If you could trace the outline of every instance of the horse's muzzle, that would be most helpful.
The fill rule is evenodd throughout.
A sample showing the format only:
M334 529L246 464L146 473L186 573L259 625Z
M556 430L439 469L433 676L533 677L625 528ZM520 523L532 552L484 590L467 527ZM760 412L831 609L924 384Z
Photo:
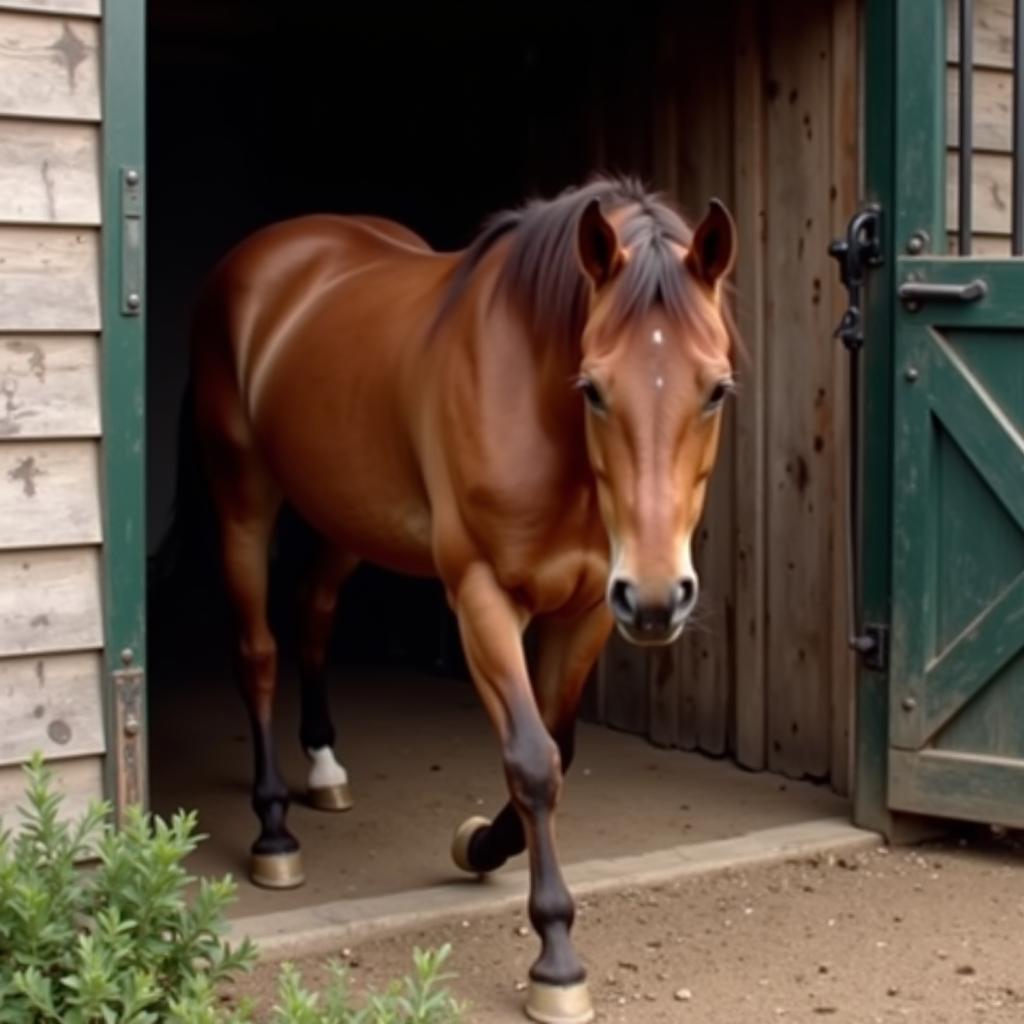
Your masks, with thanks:
M696 576L687 576L669 584L640 584L624 576L618 576L610 584L608 600L621 634L632 643L640 645L665 645L677 639L696 603L698 590Z

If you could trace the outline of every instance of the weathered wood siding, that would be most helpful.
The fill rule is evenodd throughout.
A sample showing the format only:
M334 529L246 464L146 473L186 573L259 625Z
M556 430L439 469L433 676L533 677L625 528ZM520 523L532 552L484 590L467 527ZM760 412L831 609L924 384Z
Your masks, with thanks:
M973 135L971 197L972 253L984 256L1009 256L1010 252L1012 188L1012 0L976 0L974 7L973 100ZM958 199L959 177L959 4L954 0L947 0L948 47L947 162L947 209L948 247L950 252L958 251L959 204Z
M100 656L103 639L100 578L101 494L99 481L100 179L99 0L0 0L0 816L14 824L12 810L22 795L21 765L36 748L53 760L68 791L65 813L74 813L102 792L103 725Z

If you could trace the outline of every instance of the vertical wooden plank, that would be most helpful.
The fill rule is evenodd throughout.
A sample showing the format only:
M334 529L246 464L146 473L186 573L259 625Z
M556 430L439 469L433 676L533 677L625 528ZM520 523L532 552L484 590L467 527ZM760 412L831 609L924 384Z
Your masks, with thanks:
M848 489L849 432L848 404L844 399L848 386L849 358L840 344L831 344L834 406L833 431L825 446L832 448L833 490L831 535L832 579L830 774L832 788L843 795L849 791L852 750L850 740L855 662L848 645L849 599L849 574L847 570L846 545ZM832 34L831 141L832 145L831 232L837 237L843 234L860 196L860 53L858 0L834 0ZM848 298L836 274L832 274L829 278L833 320L838 322Z
M674 203L679 201L679 157L681 105L679 96L682 85L680 71L682 64L677 58L678 32L678 15L675 10L665 11L657 34L652 121L654 188L664 192ZM680 656L679 644L667 648L650 650L649 656L648 687L648 738L658 746L671 747L677 744L678 732L680 688L679 684Z
M765 766L765 469L765 441L764 252L765 199L763 63L760 4L740 4L735 53L735 212L739 234L735 302L737 327L744 344L745 358L738 368L739 387L735 411L736 435L735 460L735 756L742 766L756 770Z
M833 390L832 313L827 283L834 271L826 254L830 236L829 176L825 171L830 165L830 6L811 0L768 6L768 50L766 155L768 166L765 348L773 354L767 366L769 397L767 482L768 608L767 640L769 767L789 775L824 777L830 769L828 676L831 670L831 552L832 452L829 447L835 406Z
M718 756L726 752L733 677L732 636L733 629L735 544L734 539L734 409L726 410L719 452L700 529L701 544L695 561L702 587L698 618L686 641L692 645L696 706L696 744L699 749ZM686 142L699 159L689 203L694 221L704 217L712 195L733 206L733 75L730 58L733 49L734 15L727 7L705 13L702 28L703 45L693 60L693 72L688 93L691 110Z
M648 727L648 673L650 669L650 661L646 650L629 643L615 632L607 644L599 666L599 676L603 700L603 721L610 726L633 733L646 734Z

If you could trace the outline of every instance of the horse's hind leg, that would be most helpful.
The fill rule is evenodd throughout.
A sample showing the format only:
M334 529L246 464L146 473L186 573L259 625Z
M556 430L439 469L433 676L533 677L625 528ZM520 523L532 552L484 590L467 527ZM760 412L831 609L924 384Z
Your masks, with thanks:
M336 738L327 698L327 661L339 590L359 562L355 557L339 549L330 548L315 562L306 580L301 604L300 645L301 716L300 723L300 742L312 762L309 780L309 798L313 806L323 810L340 811L349 809L353 803L346 771L336 760L334 749Z
M223 578L237 628L236 671L252 728L254 761L252 805L261 825L259 834L251 849L250 876L254 883L275 889L301 885L303 876L299 844L285 826L290 794L277 765L272 732L272 714L277 678L277 644L267 619L268 551L281 500L280 491L262 463L238 397L233 371L217 336L197 348L196 397L197 426L206 473L219 524Z

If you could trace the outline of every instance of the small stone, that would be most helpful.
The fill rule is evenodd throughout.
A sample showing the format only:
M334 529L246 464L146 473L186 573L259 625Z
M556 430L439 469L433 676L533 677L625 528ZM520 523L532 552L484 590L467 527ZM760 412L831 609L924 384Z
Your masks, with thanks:
M528 987L528 983L525 981L517 981L515 984L515 991L520 992L525 991Z
M620 996L617 1000L618 1005L623 1006L627 1005L628 999L624 996Z
M682 1002L689 1002L692 998L692 993L690 989L685 987L677 989L674 993L674 1000Z
M972 976L976 974L976 971L974 967L968 964L957 966L956 971L957 975L966 976Z
M352 953L351 948L345 947L341 951L342 958L347 958L351 957Z
M829 966L823 963L818 965L818 973L823 975L829 973Z
M529 936L530 930L528 926L522 925L517 927L515 931L516 935L521 937L525 937Z
M886 990L886 995L890 997L894 997L898 995L899 991L898 987L894 986L889 986Z

